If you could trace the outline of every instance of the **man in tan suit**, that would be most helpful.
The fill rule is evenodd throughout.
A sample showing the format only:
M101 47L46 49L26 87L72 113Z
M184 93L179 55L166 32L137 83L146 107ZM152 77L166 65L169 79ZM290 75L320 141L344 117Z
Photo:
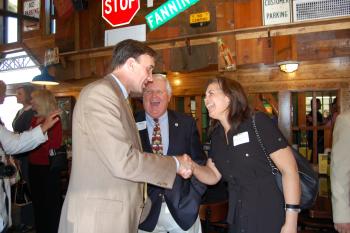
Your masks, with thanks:
M112 66L112 73L103 78L89 85L82 90L74 110L73 121L73 155L71 176L67 193L61 215L59 233L136 233L144 205L144 181L165 188L171 188L175 178L176 172L186 178L190 176L192 171L184 166L187 156L172 157L143 153L134 119L127 100L130 92L141 93L147 84L152 81L152 71L154 67L156 54L154 50L140 42L132 40L126 40L117 44L113 51Z
M335 228L338 232L343 233L350 233L350 147L349 143L350 133L350 111L341 114L337 117L333 133L332 157L331 162L331 176L330 174L331 181L332 199L333 219Z

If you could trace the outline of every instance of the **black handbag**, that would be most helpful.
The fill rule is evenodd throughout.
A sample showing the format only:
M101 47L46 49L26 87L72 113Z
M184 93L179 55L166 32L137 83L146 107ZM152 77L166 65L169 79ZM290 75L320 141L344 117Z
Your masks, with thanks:
M32 202L31 193L27 182L22 178L22 174L20 168L19 170L20 180L16 183L15 188L14 204L17 206L24 206L29 204Z
M309 162L301 155L300 155L298 151L291 147L292 152L297 164L298 168L298 172L300 180L301 190L301 194L300 205L301 209L307 209L311 207L314 203L316 199L318 192L319 183L318 182L318 175L312 168ZM272 174L273 174L276 180L277 185L280 191L283 193L282 176L280 172L273 162L268 154L259 134L256 124L255 119L255 114L252 117L252 124L259 143L267 159L272 170Z
M53 149L52 152L49 157L50 169L50 171L60 171L67 170L68 168L67 152L66 145L62 145L57 149Z

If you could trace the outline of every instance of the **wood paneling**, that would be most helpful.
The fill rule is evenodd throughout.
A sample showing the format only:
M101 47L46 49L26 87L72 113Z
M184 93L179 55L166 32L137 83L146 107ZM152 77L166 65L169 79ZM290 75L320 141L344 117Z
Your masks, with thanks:
M234 20L235 28L246 28L260 26L262 25L262 7L261 0L241 0L239 1L234 1Z

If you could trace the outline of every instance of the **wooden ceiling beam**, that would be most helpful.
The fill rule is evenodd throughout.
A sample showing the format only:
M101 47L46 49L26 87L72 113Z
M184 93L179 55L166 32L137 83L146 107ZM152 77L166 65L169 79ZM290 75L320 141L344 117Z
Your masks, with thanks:
M188 45L202 45L214 43L217 43L218 37L226 35L235 35L236 40L256 39L270 37L311 33L329 31L350 29L350 17L340 17L331 19L313 21L292 23L288 24L256 27L214 32L191 35L167 39L151 41L146 42L149 46L156 50L184 47ZM69 52L60 53L60 57L62 57L66 60L72 61L76 60L100 57L111 56L112 52L114 46L109 46L107 47L102 47Z
M308 23L294 23L286 25L281 26L269 27L254 28L250 29L248 28L241 31L237 29L235 33L236 37L236 40L254 39L279 36L293 35L311 33L329 31L349 29L350 27L350 17L344 22L338 22L328 21L322 24Z

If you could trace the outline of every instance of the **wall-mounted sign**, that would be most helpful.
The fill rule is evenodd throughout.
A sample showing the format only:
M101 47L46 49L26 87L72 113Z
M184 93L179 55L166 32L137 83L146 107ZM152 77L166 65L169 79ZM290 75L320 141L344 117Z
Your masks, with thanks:
M104 46L113 46L125 39L131 39L141 41L146 41L146 24L140 24L142 25L125 26L127 27L118 28L107 30L105 30L105 41Z
M163 4L158 8L147 15L146 16L146 21L151 31L157 28L165 23L170 20L177 15L190 7L196 3L200 1L198 0L169 0Z
M208 12L194 13L196 14L190 14L190 25L193 26L204 26L209 24L210 20L210 12L206 11Z
M263 10L263 17L264 25L269 25L286 23L290 23L291 21L291 0L262 0Z
M40 0L24 0L23 3L23 15L29 16L34 18L34 20L23 20L23 31L25 32L34 30L38 30L40 28L40 24L39 20L40 16Z
M147 7L153 7L153 0L147 0Z
M40 0L25 0L23 3L23 13L24 15L39 19L40 17Z
M140 8L140 0L103 0L102 5L102 17L113 27L129 24L139 10Z

